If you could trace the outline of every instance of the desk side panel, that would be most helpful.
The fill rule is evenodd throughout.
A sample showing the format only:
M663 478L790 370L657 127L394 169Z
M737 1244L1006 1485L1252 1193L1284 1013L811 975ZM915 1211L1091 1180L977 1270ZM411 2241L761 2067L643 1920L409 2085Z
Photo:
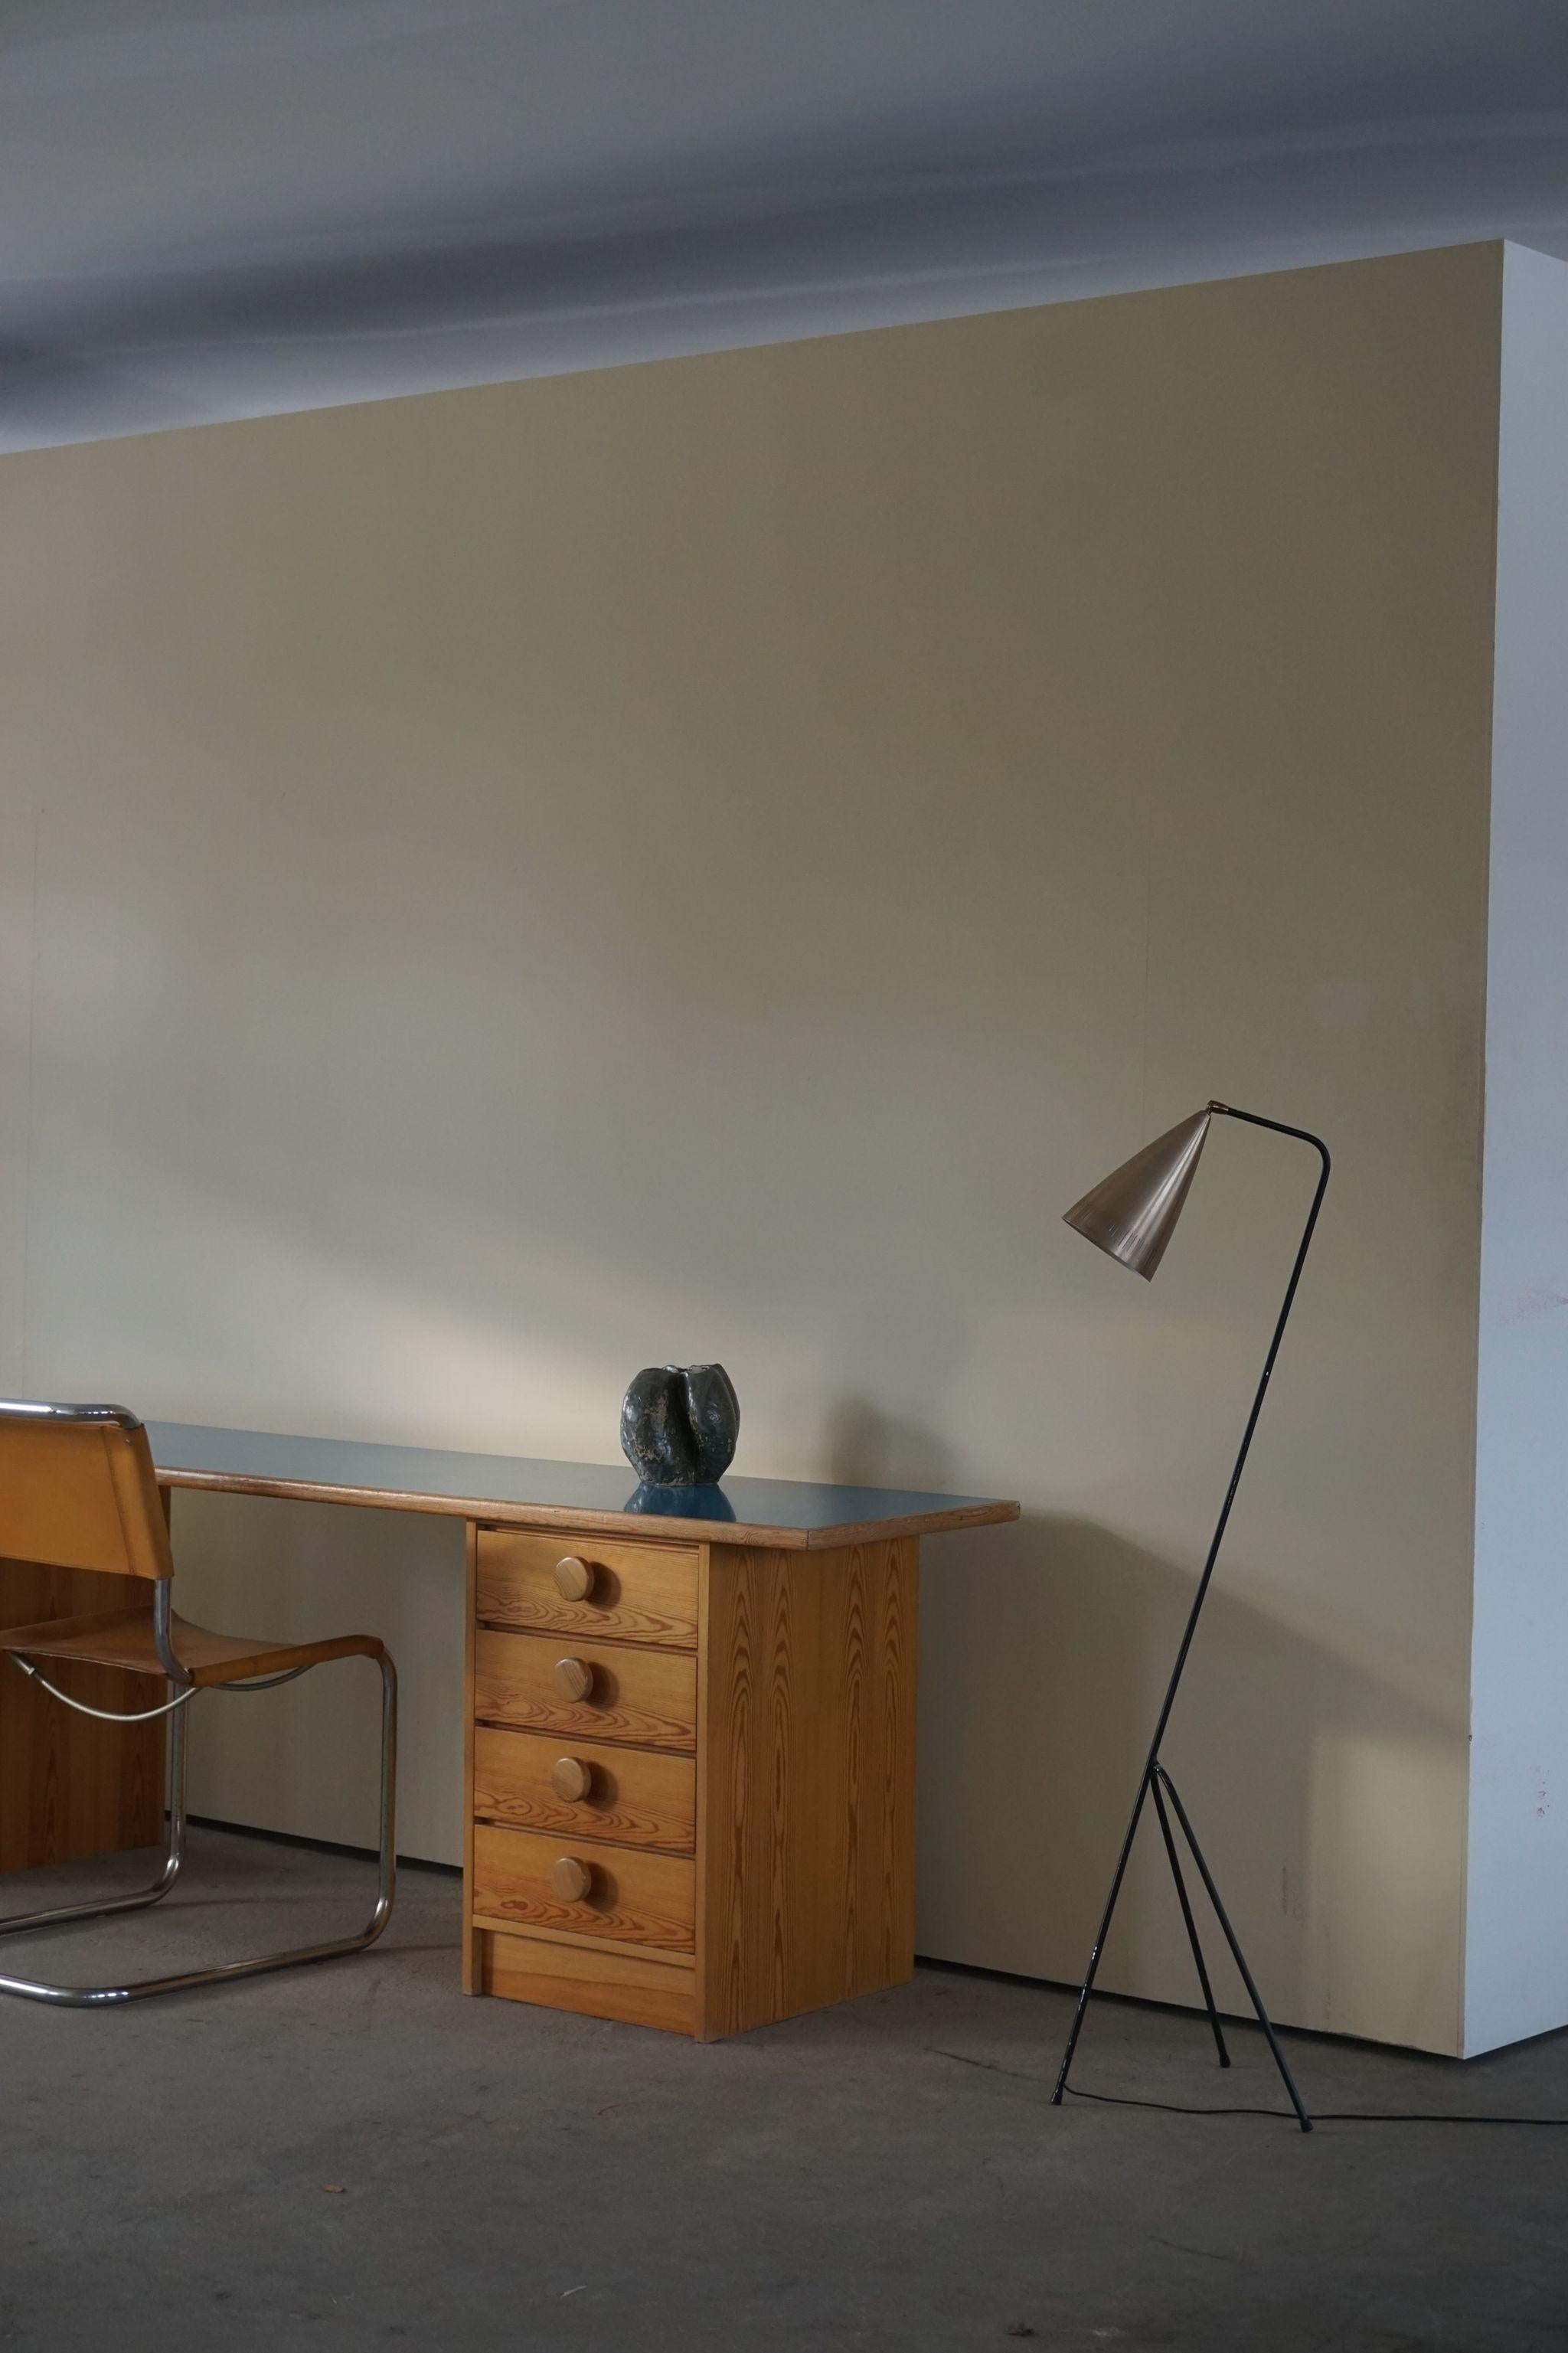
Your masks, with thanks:
M478 1527L472 1521L466 1526L466 1586L463 1799L463 1916L462 1990L469 1996L482 1990L483 1934L473 1927L474 1876L475 1668L478 1595Z
M809 1555L712 1546L705 1568L699 1777L699 1987L701 2034L709 2040L906 1980L912 1974L917 1543L908 1538Z
M0 1664L0 1872L10 1873L159 1843L163 1836L164 1723L114 1725L68 1711L9 1664ZM0 1562L0 1625L22 1625L107 1609L126 1608L145 1598L147 1588L137 1580L12 1561ZM92 1706L125 1713L157 1704L168 1694L163 1682L100 1667L61 1665L50 1672L62 1689Z

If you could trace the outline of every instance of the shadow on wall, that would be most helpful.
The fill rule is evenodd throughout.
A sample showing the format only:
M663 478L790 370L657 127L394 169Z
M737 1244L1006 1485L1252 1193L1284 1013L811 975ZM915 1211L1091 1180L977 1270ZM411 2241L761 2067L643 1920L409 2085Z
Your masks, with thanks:
M449 1864L461 1861L465 1566L463 1524L442 1516L197 1491L179 1492L173 1514L176 1607L197 1622L284 1641L318 1640L364 1629L384 1638L399 1668L400 1774L397 1841L401 1855ZM365 1847L376 1833L379 1677L361 1661L331 1662L299 1682L265 1695L206 1694L191 1710L191 1807L199 1816Z
M931 1493L962 1492L951 1447L933 1430L919 1420L889 1413L865 1397L847 1396L828 1412L826 1440L826 1475L831 1482L849 1485L905 1488Z
M920 1914L916 1946L923 1954L1073 1983L1081 1978L1196 1576L1116 1531L1085 1519L1032 1513L1016 1525L927 1542L921 1591ZM1245 1547L1221 1559L1163 1750L1268 2006L1282 2021L1333 2031L1339 2000L1388 2041L1456 2050L1460 1995L1454 1795L1445 1777L1463 1771L1463 1737L1434 1710L1238 1595L1248 1576ZM1196 1983L1152 1814L1142 1827L1101 1970L1100 1986L1196 2005ZM1199 1922L1221 2006L1245 2011L1246 1995L1197 1888ZM1333 1917L1360 1920L1354 1955L1330 1947Z

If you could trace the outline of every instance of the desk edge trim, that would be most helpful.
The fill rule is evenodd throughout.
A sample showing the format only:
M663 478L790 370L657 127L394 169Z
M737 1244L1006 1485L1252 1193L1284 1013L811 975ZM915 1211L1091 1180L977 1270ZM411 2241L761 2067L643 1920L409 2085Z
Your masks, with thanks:
M868 1543L944 1533L973 1526L1011 1523L1020 1516L1017 1501L985 1500L936 1512L803 1530L758 1523L634 1514L542 1504L511 1504L492 1498L435 1496L414 1491L365 1488L195 1470L155 1464L156 1481L163 1486L416 1512L498 1526L557 1528L655 1542L674 1539L718 1546L816 1551L840 1550Z

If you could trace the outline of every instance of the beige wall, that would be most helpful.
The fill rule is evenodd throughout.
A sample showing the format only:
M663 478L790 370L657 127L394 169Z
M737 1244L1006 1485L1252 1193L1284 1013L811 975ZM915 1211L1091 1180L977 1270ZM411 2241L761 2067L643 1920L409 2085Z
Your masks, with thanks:
M1023 1495L1022 1527L931 1546L925 1591L920 1944L930 1953L1065 1979L1078 1975L1168 1655L1219 1493L1313 1170L1304 1152L1222 1126L1160 1282L1145 1290L1059 1225L1058 1211L1114 1161L1212 1093L1323 1130L1337 1176L1169 1754L1278 2012L1294 2021L1451 2050L1458 2038L1500 249L1479 248L10 458L0 467L0 696L7 948L0 1235L8 1380L30 1393L120 1395L150 1415L607 1460L624 1379L645 1361L720 1356L743 1398L742 1469L896 1479ZM240 1625L380 1624L399 1644L408 1688L406 1845L455 1855L459 1575L449 1529L185 1498L175 1521L190 1600ZM298 1831L364 1835L371 1695L337 1689L205 1704L197 1804ZM1152 1867L1135 1878L1105 1981L1187 1999L1175 1912Z

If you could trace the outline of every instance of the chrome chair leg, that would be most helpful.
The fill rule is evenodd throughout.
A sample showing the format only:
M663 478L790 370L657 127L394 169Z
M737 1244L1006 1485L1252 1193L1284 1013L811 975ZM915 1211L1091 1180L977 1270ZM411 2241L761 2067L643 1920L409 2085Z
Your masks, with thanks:
M0 1975L0 1991L63 2007L95 2008L116 2006L133 2000L363 1951L381 1935L390 1915L395 1891L395 1769L397 1689L394 1662L384 1653L379 1662L383 1689L377 1898L367 1926L353 1936L204 1968L114 1985L93 1987L65 1986ZM163 1874L151 1889L106 1902L59 1907L0 1923L0 1933L42 1927L70 1920L140 1907L157 1901L174 1883L184 1860L186 1820L184 1708L171 1719L169 1849Z

